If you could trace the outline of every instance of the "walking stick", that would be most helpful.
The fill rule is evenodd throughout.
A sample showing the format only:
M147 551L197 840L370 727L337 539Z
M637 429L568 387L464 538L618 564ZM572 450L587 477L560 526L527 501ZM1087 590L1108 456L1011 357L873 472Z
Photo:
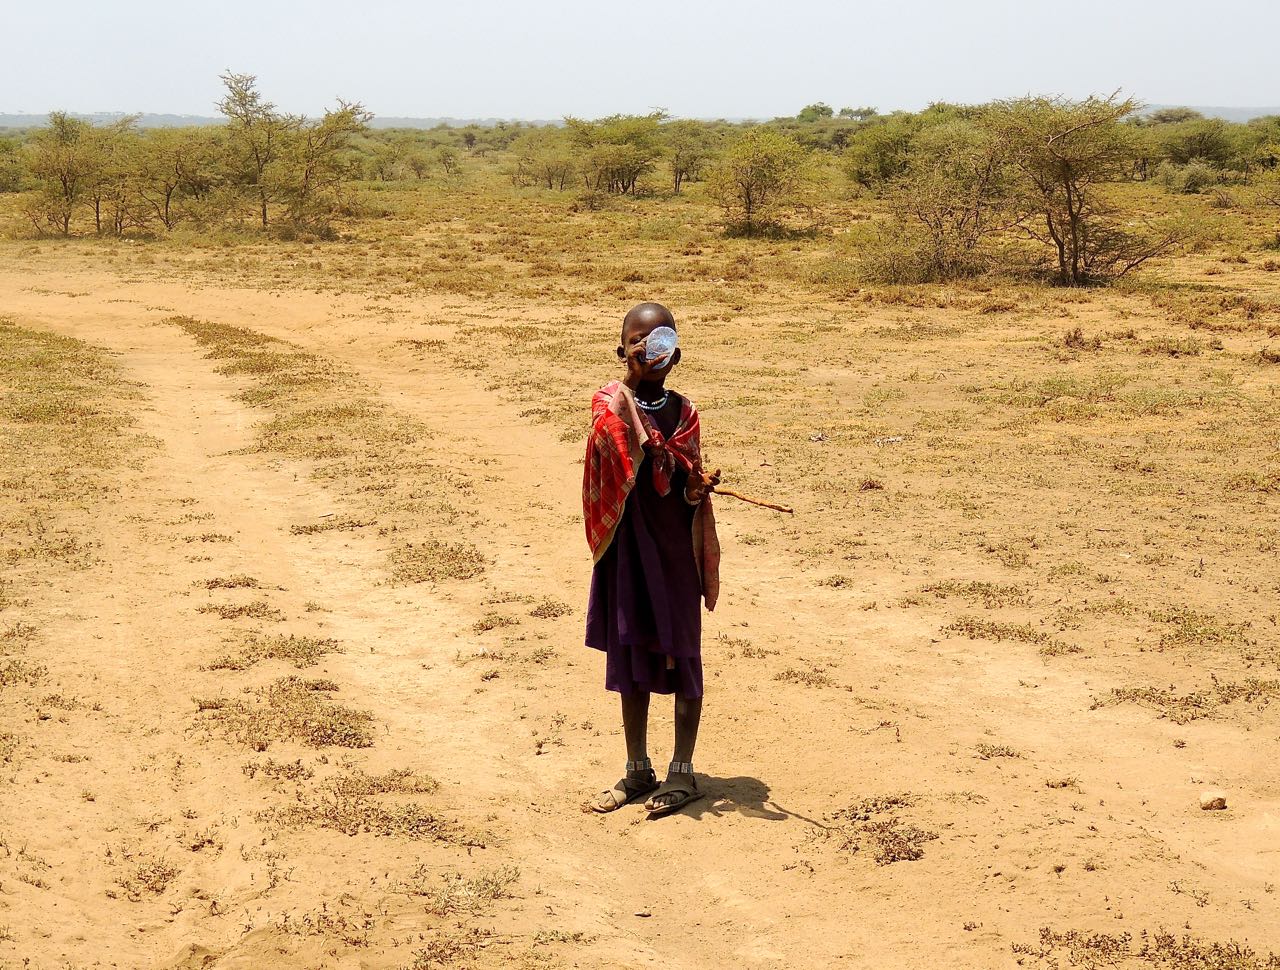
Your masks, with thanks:
M713 486L708 490L716 494L729 496L751 504L788 514L794 514L794 509L790 507L747 496L736 491L718 486Z

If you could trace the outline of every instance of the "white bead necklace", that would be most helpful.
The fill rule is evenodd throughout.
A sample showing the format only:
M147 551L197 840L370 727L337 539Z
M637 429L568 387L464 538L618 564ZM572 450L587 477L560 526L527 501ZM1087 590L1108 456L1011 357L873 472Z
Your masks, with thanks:
M653 412L660 411L668 402L670 394L670 390L664 390L661 397L651 402L643 400L637 397L636 402L640 408L648 412Z

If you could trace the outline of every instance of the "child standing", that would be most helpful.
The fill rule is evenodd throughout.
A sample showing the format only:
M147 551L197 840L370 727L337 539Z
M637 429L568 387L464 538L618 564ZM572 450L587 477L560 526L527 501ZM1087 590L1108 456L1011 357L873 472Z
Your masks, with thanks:
M666 378L681 359L680 348L655 360L646 355L648 337L657 328L677 329L673 314L658 303L643 303L632 309L624 318L618 356L627 369L624 379L607 384L592 398L593 427L587 443L583 499L587 536L594 558L586 631L586 645L606 652L606 688L620 693L627 752L626 775L592 807L606 813L649 794L645 806L654 816L672 812L700 797L692 762L702 709L701 599L713 610L718 590L718 545L709 495L720 476L704 473L701 462L698 414L691 401L665 387ZM675 694L675 750L665 782L660 787L646 749L650 693Z

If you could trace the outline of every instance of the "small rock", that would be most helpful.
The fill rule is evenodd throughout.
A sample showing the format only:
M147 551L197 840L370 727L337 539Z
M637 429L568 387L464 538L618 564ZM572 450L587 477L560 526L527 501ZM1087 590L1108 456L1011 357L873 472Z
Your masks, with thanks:
M646 918L652 915L648 908L636 911L634 915L638 917Z
M1227 800L1225 792L1218 790L1209 790L1202 793L1200 797L1200 808L1203 810L1225 810L1227 807Z

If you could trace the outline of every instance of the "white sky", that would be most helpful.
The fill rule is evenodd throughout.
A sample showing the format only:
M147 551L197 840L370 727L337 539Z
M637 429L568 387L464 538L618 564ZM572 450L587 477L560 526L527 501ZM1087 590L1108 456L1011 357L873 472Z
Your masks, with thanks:
M1120 89L1148 103L1247 106L1280 105L1280 2L1276 0L1055 0L772 0L656 0L632 5L580 0L256 0L192 4L176 0L66 0L56 5L0 0L0 112L139 111L212 115L220 89L217 75L227 69L258 75L262 91L282 109L315 114L339 96L360 101L380 116L549 118L666 108L678 116L766 117L793 114L806 103L915 109L933 100L975 102L1027 93L1083 95Z

